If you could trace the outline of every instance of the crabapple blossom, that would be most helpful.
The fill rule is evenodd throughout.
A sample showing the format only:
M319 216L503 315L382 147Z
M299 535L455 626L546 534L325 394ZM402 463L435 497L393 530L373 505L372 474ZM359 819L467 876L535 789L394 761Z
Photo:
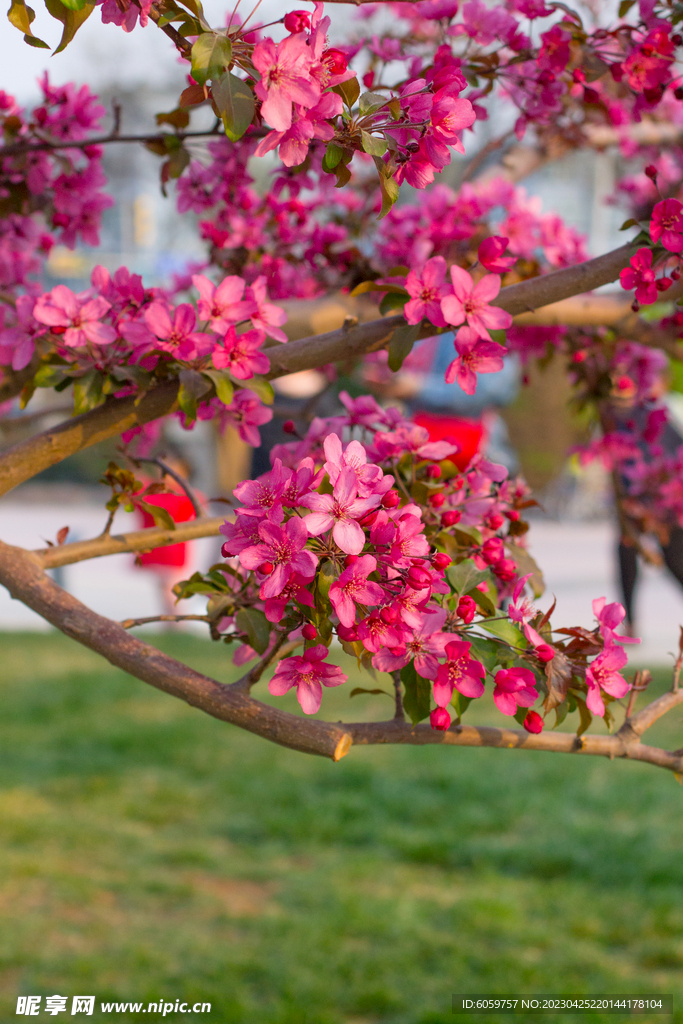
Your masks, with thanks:
M279 663L275 672L268 685L269 692L274 696L281 696L287 693L292 687L296 687L298 702L306 714L315 714L320 708L322 697L322 686L331 687L342 685L348 678L339 667L326 663L327 649L324 645L320 644L306 651L303 655L285 659Z
M491 341L489 329L504 329L510 326L512 322L511 314L488 303L498 295L500 288L500 276L492 274L486 275L475 284L467 271L454 263L449 270L453 289L453 293L445 296L441 301L441 310L447 323L457 326L466 322L470 329L477 332L478 337Z

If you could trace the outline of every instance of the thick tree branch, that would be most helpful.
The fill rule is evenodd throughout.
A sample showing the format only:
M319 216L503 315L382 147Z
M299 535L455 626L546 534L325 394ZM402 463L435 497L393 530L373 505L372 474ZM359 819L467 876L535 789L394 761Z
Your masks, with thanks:
M10 448L0 458L0 496L43 470L80 450L132 427L161 417L176 409L178 381L167 381L142 396L108 400L101 406ZM330 362L343 361L383 347L388 343L394 330L405 323L403 316L391 316L282 345L278 344L267 349L272 366L268 375L271 379L304 369L315 368ZM536 309L613 281L627 263L634 251L633 245L626 245L593 260L504 288L495 301L496 305L515 315ZM423 337L434 332L428 325L423 331Z
M243 690L242 681L229 687L199 673L127 633L120 625L93 612L47 577L36 554L0 543L0 582L12 595L64 633L106 658L109 662L141 680L221 720L229 722L286 747L339 760L355 744L437 744L539 750L639 760L679 773L683 772L683 754L642 745L634 731L610 736L575 736L567 733L547 732L536 735L518 729L457 725L442 733L422 724L414 727L400 719L373 723L336 724L286 713L251 698ZM652 720L654 707L662 708L661 698L630 721L644 730L648 712Z
M133 553L210 536L218 536L226 517L220 516L211 518L198 518L186 523L179 523L174 530L158 527L154 527L116 536L103 535L93 539L65 544L30 552L45 569L63 566L90 559L121 553Z

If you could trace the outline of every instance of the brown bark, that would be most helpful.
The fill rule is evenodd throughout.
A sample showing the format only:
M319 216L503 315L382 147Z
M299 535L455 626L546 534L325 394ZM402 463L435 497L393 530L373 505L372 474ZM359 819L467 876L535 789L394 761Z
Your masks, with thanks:
M102 406L9 448L0 458L0 496L73 453L130 428L164 416L176 408L177 381L168 381L154 388L143 396L107 400ZM396 328L406 323L402 316L391 316L267 349L271 362L270 378L351 358L385 346ZM510 286L501 291L494 304L514 315L530 311L613 281L627 263L634 250L633 245L626 245L610 253L584 263Z
M399 718L384 722L337 724L286 713L249 697L250 674L236 684L224 685L193 670L129 634L121 626L93 612L46 577L38 555L0 543L0 582L10 593L71 638L105 657L109 662L137 678L221 720L226 721L286 747L338 760L347 754L353 744L389 744L479 746L571 753L644 761L679 773L683 772L683 755L640 744L639 735L658 717L683 700L683 690L659 699L632 719L614 736L576 736L567 733L547 732L536 735L520 730L490 727L456 726L442 733L424 725L412 726Z

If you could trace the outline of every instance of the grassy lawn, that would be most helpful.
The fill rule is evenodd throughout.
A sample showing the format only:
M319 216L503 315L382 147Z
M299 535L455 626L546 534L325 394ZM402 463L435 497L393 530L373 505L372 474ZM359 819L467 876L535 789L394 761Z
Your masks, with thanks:
M644 765L526 752L445 748L357 749L338 764L281 749L212 719L132 679L60 636L3 633L0 754L0 1022L15 1020L16 994L96 994L98 1000L210 1001L212 1013L195 1019L244 1024L440 1024L467 1019L450 1013L452 992L674 993L683 1007L683 790L669 773ZM224 680L232 677L229 649L190 637L174 636L158 641L167 651ZM384 697L356 707L345 688L324 694L323 711L329 719L392 710ZM677 748L683 745L681 714L651 738ZM155 1020L154 1014L101 1016L92 1019ZM519 1020L478 1016L472 1022ZM597 1015L594 1022L625 1019ZM528 1021L580 1019L528 1017Z

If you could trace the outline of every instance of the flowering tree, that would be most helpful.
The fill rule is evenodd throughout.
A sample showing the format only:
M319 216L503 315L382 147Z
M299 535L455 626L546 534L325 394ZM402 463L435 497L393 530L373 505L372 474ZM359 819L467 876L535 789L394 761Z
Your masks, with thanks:
M37 388L73 389L75 415L0 454L0 494L89 445L120 434L126 464L109 466L109 518L102 536L32 552L0 544L0 583L53 625L138 678L216 716L284 745L339 760L354 743L443 743L541 749L637 759L683 773L683 755L642 744L645 729L683 700L678 657L671 691L635 712L648 672L627 679L623 606L595 598L595 628L559 627L533 605L543 581L527 550L524 511L534 504L526 485L480 454L471 459L371 396L338 395L344 414L311 420L307 433L273 449L271 471L234 489L239 505L229 517L209 518L185 481L197 518L173 527L135 475L165 416L176 416L188 430L199 419L215 419L254 446L272 413L272 379L306 368L324 368L332 382L338 362L370 367L375 379L397 372L419 339L454 331L454 354L445 381L472 395L480 373L497 373L507 352L565 359L578 399L602 429L581 456L602 459L613 472L623 529L632 544L683 521L682 452L666 453L660 442L667 412L650 399L670 355L678 356L683 317L676 307L683 238L682 86L678 85L679 7L668 0L623 0L616 13L593 6L590 23L564 3L540 0L376 2L357 0L343 46L329 45L329 17L321 2L259 26L256 12L228 8L223 27L211 27L198 0L46 0L47 11L64 26L60 51L99 4L103 21L124 30L164 31L184 63L188 81L173 111L158 114L159 132L142 138L100 128L105 111L86 87L42 85L43 102L30 112L0 91L0 398L7 414L28 404ZM222 562L178 585L178 598L204 594L211 638L236 646L235 663L253 666L230 687L204 677L128 633L138 619L119 624L96 615L51 581L45 569L120 552L132 552L222 533ZM207 257L168 288L151 288L127 269L95 269L87 292L40 286L42 264L54 242L97 244L100 216L109 205L101 163L105 145L144 144L161 157L162 188L174 181L178 211L196 214ZM517 179L563 152L617 145L637 170L618 183L636 238L604 256L588 260L582 237L527 196ZM306 717L319 712L324 688L347 682L330 649L334 638L363 668L391 676L395 711L390 721L350 724L293 715L250 697L267 667L275 666L268 690L276 698L293 688ZM315 337L287 342L282 299L311 299L340 288L377 299L377 316ZM507 130L470 158L457 191L437 179L495 104ZM153 511L158 525L122 536L110 532L120 506ZM462 723L467 707L488 689L503 720L484 729ZM47 45L33 34L34 13L22 0L12 0L9 19L32 47ZM572 300L618 278L633 300ZM257 189L249 170L268 154L269 187ZM216 116L209 130L189 128L203 108ZM588 733L594 715L607 721L611 735ZM571 714L572 731L553 731Z

